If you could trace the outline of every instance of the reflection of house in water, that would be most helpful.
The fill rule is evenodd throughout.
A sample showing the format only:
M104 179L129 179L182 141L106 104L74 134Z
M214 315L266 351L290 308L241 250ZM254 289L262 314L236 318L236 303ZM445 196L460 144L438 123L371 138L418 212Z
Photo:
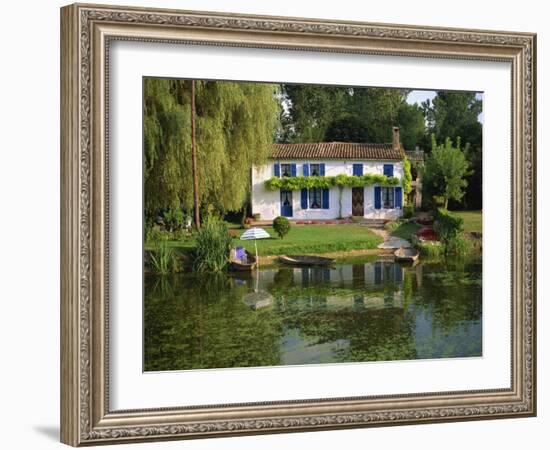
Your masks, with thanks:
M281 287L282 280L289 286L300 287L304 288L299 295L302 299L309 301L310 306L325 307L332 309L349 308L368 308L403 307L403 286L404 268L400 265L393 262L378 261L371 263L338 266L336 269L323 267L285 268L278 271L270 270L260 272L260 285Z

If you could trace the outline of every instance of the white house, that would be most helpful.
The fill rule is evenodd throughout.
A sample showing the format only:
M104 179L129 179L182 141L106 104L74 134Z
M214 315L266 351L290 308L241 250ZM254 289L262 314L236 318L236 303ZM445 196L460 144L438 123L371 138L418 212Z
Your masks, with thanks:
M269 163L252 169L252 214L259 214L260 220L271 220L281 215L293 220L323 220L350 217L362 217L368 219L394 219L402 216L403 196L402 184L404 151L399 138L399 128L393 127L393 142L385 144L332 142L293 144L274 144ZM265 182L272 177L317 176L336 176L340 174L353 175L376 174L396 177L400 183L395 186L368 185L363 187L344 187L341 193L338 187L327 189L316 188L295 190L281 190L274 191L266 189Z

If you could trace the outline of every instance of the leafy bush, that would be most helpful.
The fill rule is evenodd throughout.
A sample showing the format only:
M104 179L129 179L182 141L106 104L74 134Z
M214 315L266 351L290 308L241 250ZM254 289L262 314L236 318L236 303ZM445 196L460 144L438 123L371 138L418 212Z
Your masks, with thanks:
M434 229L440 241L445 245L451 240L456 238L463 232L464 222L463 218L452 213L444 209L439 208L436 213L434 225Z
M403 206L403 218L409 218L413 217L414 213L414 206L412 205L407 205Z
M419 251L422 255L427 257L438 258L444 254L444 250L443 245L436 241L421 241L417 239L413 240L413 244Z
M195 234L196 246L194 264L193 263L194 270L201 272L218 272L224 270L228 262L228 258L232 243L232 238L230 237L227 225L223 221L213 218L208 218L203 224L199 231Z
M290 231L291 225L289 221L286 217L280 216L279 216L273 220L273 228L280 238L283 239L286 234Z
M388 231L392 232L396 230L398 228L405 222L399 219L394 221L389 221L385 223L384 228Z
M437 234L439 239L442 243L445 255L463 256L469 253L473 250L471 243L465 240L463 236L464 224L463 218L444 209L441 208L437 210L434 225L434 229Z
M473 245L468 241L461 236L456 236L448 241L445 245L444 251L446 255L461 256L465 256L473 251Z
M174 209L169 209L163 212L163 219L167 229L170 231L176 231L180 230L184 227L186 218L183 212L179 207Z
M175 251L171 248L164 242L157 246L155 250L150 253L150 258L151 266L154 272L161 275L178 272L180 271L180 265L178 256Z
M157 244L171 239L171 233L160 229L159 226L155 225L146 232L145 238L146 242L151 242Z

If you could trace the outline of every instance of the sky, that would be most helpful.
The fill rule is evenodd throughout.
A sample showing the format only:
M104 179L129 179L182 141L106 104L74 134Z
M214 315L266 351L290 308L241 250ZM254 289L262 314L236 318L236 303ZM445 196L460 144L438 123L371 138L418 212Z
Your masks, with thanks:
M422 102L429 99L431 100L436 96L436 92L435 91L423 90L412 90L407 97L406 101L410 104L414 104L416 103L420 106Z

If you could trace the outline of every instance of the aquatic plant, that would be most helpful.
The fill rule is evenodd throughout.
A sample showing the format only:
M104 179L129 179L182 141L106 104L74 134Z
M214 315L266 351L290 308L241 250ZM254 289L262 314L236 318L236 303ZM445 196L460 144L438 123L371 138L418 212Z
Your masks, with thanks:
M204 222L200 230L195 235L196 246L193 267L194 270L200 272L218 272L224 270L228 263L228 258L231 247L232 241L228 228L225 222L215 218L207 218Z
M151 267L155 273L164 275L165 274L174 273L180 271L180 264L178 256L175 251L164 242L160 242L150 254L150 259Z

